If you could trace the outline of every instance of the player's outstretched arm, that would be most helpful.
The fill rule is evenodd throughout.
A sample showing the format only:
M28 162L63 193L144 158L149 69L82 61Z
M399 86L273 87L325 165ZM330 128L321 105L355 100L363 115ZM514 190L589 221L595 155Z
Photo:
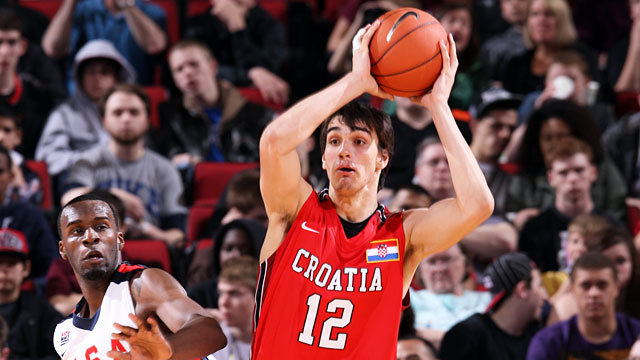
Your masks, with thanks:
M300 162L295 150L297 146L307 139L324 120L347 103L366 92L391 99L391 96L381 91L370 73L370 66L368 46L375 30L379 27L379 21L361 30L355 38L359 45L353 56L353 70L335 83L295 104L267 126L262 135L260 142L261 190L270 223L269 229L261 253L261 262L270 256L282 242L284 233L299 211L312 189L301 176Z
M226 345L227 341L217 321L210 316L203 308L188 297L185 290L172 276L160 269L145 269L139 276L132 279L130 287L134 301L137 320L133 319L139 329L128 328L120 326L121 333L117 336L126 340L132 347L130 359L146 359L145 354L157 354L163 360L168 353L170 359L191 359L204 357L221 349Z
M455 199L446 199L435 204L428 209L419 209L406 212L404 225L413 259L408 259L416 266L424 257L447 248L462 238L489 217L493 211L494 200L485 179L473 154L459 131L447 102L454 80L458 64L455 46L452 36L449 35L449 46L442 40L440 45L443 62L442 72L434 84L432 91L420 98L411 99L429 108L447 156L456 195Z

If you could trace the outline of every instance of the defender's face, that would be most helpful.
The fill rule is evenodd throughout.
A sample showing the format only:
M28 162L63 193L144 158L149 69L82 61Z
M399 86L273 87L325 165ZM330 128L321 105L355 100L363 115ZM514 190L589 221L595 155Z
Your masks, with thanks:
M375 133L364 125L351 129L337 118L333 118L328 124L325 150L322 159L322 166L327 172L332 187L339 193L353 193L367 186L373 187L376 191L380 173L388 163L389 159L386 151L378 151L378 139Z
M59 250L62 258L69 261L75 273L88 280L94 281L107 279L121 262L120 253L124 244L123 234L116 227L114 216L108 204L94 199L73 204L65 208L61 215L60 224L62 239L59 243Z

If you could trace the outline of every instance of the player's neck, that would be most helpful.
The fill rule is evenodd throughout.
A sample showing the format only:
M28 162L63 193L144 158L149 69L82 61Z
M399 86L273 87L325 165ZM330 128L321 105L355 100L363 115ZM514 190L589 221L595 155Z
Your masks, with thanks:
M366 188L353 194L347 195L339 195L331 186L329 189L329 195L333 203L337 213L344 220L355 223L361 222L368 218L376 209L378 205L376 195L377 191L373 193Z
M100 307L109 284L109 280L91 281L80 278L79 280L79 284L86 302L85 309L81 309L80 316L87 318L92 318L96 313Z

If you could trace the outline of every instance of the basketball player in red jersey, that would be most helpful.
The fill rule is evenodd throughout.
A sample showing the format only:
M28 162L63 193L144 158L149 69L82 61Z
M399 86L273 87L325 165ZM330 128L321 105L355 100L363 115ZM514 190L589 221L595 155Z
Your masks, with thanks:
M148 360L214 358L208 355L226 346L226 340L218 323L201 307L187 297L186 293L176 280L164 271L121 263L121 251L124 244L123 235L118 229L118 221L112 206L98 195L86 194L71 200L62 210L58 220L60 235L59 250L62 258L69 261L82 290L83 297L72 314L58 324L54 333L54 347L62 359L105 359Z
M365 106L348 103L365 92L376 96L392 98L379 88L370 73L368 45L379 24L377 20L354 39L353 70L335 83L293 106L275 120L265 130L260 141L261 189L269 219L268 231L260 254L261 270L256 296L255 324L256 330L252 345L252 359L395 359L397 334L402 303L418 264L427 256L448 248L489 217L493 210L493 199L477 162L458 129L447 103L458 64L453 37L440 43L443 62L443 69L431 92L414 100L429 109L447 154L457 197L440 201L430 207L391 214L377 202L376 196L393 151L393 133L388 115ZM301 176L299 161L295 149L321 125L322 164L330 180L329 188L318 195Z

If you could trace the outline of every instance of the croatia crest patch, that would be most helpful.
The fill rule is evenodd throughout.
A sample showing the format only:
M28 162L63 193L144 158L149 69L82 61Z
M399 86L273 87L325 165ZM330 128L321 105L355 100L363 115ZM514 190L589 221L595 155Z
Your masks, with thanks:
M366 250L366 259L367 263L375 263L393 261L399 261L399 254L398 239L390 239L386 240L380 240L372 241L369 245Z

